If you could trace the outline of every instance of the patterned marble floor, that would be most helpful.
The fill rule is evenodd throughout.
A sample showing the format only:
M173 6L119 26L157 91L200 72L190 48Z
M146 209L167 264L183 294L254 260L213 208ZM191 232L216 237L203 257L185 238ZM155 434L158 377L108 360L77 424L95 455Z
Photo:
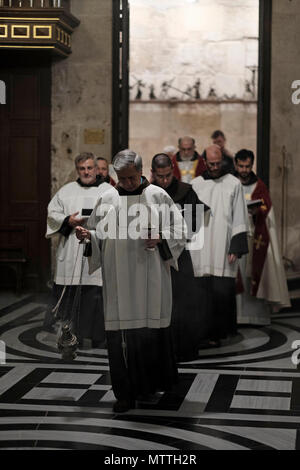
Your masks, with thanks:
M0 356L0 449L67 449L119 451L130 450L164 451L231 450L289 450L300 449L300 367L292 363L292 353L297 360L297 350L292 350L292 343L298 340L300 349L300 313L276 314L270 327L244 327L239 329L239 334L220 349L201 350L198 361L179 364L180 381L171 393L161 394L156 403L151 405L139 404L137 409L119 415L112 412L114 397L111 388L106 349L89 349L79 350L75 362L65 364L56 350L56 336L40 329L46 305L30 296L24 296L20 301L0 306L0 337L6 347L6 361Z

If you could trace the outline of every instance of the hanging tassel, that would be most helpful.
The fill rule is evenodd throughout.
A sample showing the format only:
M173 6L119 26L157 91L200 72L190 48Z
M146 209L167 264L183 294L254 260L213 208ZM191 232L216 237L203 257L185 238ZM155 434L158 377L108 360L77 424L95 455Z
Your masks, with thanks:
M56 305L51 311L54 315L55 318L57 318L58 309L59 309L61 302L65 293L66 289L67 286L65 285L61 295Z
M58 352L60 352L63 360L68 362L73 360L77 357L76 352L78 345L77 337L72 333L72 329L76 331L78 326L79 320L79 316L80 302L81 290L82 276L84 265L85 259L83 256L81 267L79 285L79 298L74 297L73 302L77 299L78 305L78 311L74 313L74 305L72 309L70 321L64 325L63 325L57 341L57 346ZM61 295L56 305L52 310L56 318L58 310L61 303L66 290L67 286L65 285ZM78 247L73 270L71 283L70 288L73 284L73 281L78 258L79 254L79 250L81 245L79 243Z
M67 287L66 284L63 289L62 293L57 303L53 309L51 311L54 315L55 319L57 316L57 314L61 303ZM72 276L71 285L73 285L73 280L76 266L79 253L79 251L80 245L81 241L78 246L75 261ZM82 275L82 269L81 271L81 277Z

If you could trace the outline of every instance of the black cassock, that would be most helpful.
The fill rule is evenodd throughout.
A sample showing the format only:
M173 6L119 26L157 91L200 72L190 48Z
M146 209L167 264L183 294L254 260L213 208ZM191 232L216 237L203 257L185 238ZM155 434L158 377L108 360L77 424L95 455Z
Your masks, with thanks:
M46 329L52 326L56 320L72 320L74 331L79 342L82 342L85 338L105 347L105 339L104 316L103 307L102 286L87 285L71 286L67 286L57 312L57 316L55 319L52 310L60 298L65 286L54 284L48 304L45 320L43 325Z
M207 335L205 323L207 317L208 291L208 278L195 278L193 268L192 262L189 250L184 249L178 260L178 271L171 268L173 300L171 327L177 362L196 360L199 348L201 342ZM190 184L180 182L174 177L172 182L166 191L176 204L179 204L183 210L186 204L192 205L192 228L194 232L196 228L196 208L197 204L202 204L197 195ZM204 210L209 209L204 204Z
M121 330L107 330L106 334L108 354L112 387L115 397L119 400L126 400L147 399L150 395L160 391L170 391L174 385L178 380L178 374L173 346L171 327L164 328L141 328ZM125 196L129 197L142 194L143 190L149 185L148 181L143 177L143 182L135 191L129 192L125 190L117 185L116 188L120 196ZM161 257L166 260L172 257L171 253L168 248L167 242L163 241L158 247ZM122 348L126 345L125 350Z
M84 338L91 339L94 344L105 346L105 337L104 316L103 301L102 286L92 285L67 285L63 297L62 294L65 286L54 283L50 296L43 325L43 329L50 330L57 320L72 320L74 331L80 344ZM67 216L64 221L58 232L66 238L68 238L73 229L68 222L70 216ZM103 181L101 177L97 175L96 182L90 185L83 184L79 178L77 181L80 186L87 187L92 186L99 187ZM57 304L61 296L62 298L55 318L52 310ZM91 210L87 208L85 215L90 215ZM87 263L86 258L83 262Z

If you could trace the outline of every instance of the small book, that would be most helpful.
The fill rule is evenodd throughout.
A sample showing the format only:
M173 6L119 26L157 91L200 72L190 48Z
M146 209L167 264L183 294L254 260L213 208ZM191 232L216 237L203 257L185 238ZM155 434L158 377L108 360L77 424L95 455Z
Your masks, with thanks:
M247 201L247 206L248 208L252 208L259 207L263 205L263 201L260 199L256 200L251 200Z
M94 209L84 209L84 207L81 211L81 215L82 219L86 222L90 216L93 210Z
M84 217L89 217L91 214L93 210L94 209L85 209L83 208L81 212L81 215Z

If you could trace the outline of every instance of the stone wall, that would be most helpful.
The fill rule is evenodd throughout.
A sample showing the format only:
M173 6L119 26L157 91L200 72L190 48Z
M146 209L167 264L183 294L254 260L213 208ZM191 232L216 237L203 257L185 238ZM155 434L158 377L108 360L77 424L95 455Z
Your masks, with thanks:
M66 183L74 180L77 176L74 165L74 159L79 152L86 151L94 152L98 156L111 157L111 137L112 115L111 94L112 84L112 0L71 0L71 13L79 19L81 23L72 35L72 54L66 59L54 62L52 68L52 121L51 190L53 195ZM55 268L55 257L57 240L52 240L52 272ZM100 143L87 143L85 141L95 137Z
M293 81L300 80L300 31L299 27L300 17L300 2L287 0L273 0L272 37L271 119L271 125L270 182L271 193L276 213L279 237L282 243L284 256L294 262L295 269L300 270L300 187L299 183L300 167L300 160L299 156L300 146L299 128L300 124L300 106L292 103L292 95L294 91L291 87ZM286 177L284 187L282 183L283 170L283 155L286 151ZM283 198L283 188L286 188L287 196ZM283 219L283 233L281 223Z
M130 146L143 157L144 165L144 175L149 176L152 156L157 153L162 151L165 146L170 145L177 146L178 136L190 135L195 138L198 152L202 152L211 142L210 137L212 131L219 128L223 130L227 138L228 149L233 153L242 148L256 148L256 131L257 109L256 103L205 103L179 103L175 102L157 103L140 103L136 102L130 104Z
M191 135L198 141L198 151L210 143L210 134L217 129L222 129L227 137L229 149L233 151L246 147L256 151L256 106L253 102L256 98L257 73L253 76L249 66L258 66L258 0L130 0L130 82L131 86L130 123L130 147L140 152L144 159L147 173L150 163L151 157L166 145L176 145L179 137L186 134ZM199 91L202 102L192 103L197 91L196 83L200 79ZM142 101L136 100L138 89L137 80L141 80L143 86L140 87ZM150 100L150 85L153 85L156 102ZM161 84L166 81L171 82L172 88L165 89ZM214 89L217 99L209 96L210 88ZM250 91L246 91L246 82L249 82ZM189 92L190 96L175 89ZM184 99L184 103L175 102Z
M54 63L52 69L52 191L53 195L63 184L74 179L75 175L74 166L74 158L80 151L91 151L100 156L111 157L111 107L112 47L112 0L71 0L71 13L82 22L72 35L72 54L66 59ZM96 137L96 143L87 143Z
M142 90L144 100L149 94L149 85L154 84L156 96L160 96L162 82L173 79L172 86L184 91L195 83L197 79L201 80L200 93L202 98L206 98L212 86L219 97L225 95L241 98L247 96L245 92L245 81L252 78L251 72L246 66L258 65L258 0L196 0L192 1L182 0L130 0L130 73L131 85L135 85L136 79L141 79L146 86ZM171 89L168 95L178 97L183 95ZM135 97L136 87L132 91L131 97Z

